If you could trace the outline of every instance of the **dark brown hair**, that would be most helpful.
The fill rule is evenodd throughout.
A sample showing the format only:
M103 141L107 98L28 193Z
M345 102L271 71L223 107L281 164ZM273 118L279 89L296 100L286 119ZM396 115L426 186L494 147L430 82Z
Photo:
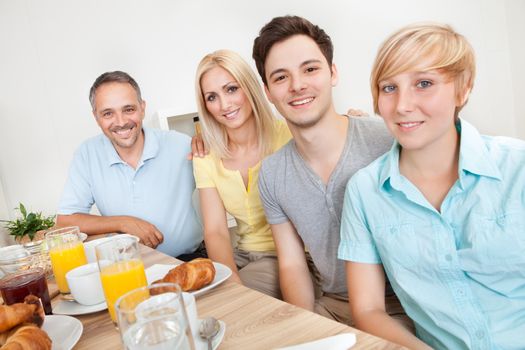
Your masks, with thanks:
M286 15L288 16L275 17L260 30L259 35L254 41L252 56L254 60L258 71L264 84L267 85L264 65L268 54L274 44L281 42L295 35L306 35L315 41L330 66L332 65L333 55L333 46L330 38L323 29L316 25L301 17Z
M109 83L115 82L120 83L127 83L131 85L136 92L138 101L140 102L142 101L140 88L135 80L128 74L124 72L120 71L115 71L111 72L107 72L100 75L95 81L90 89L89 96L89 100L93 110L95 110L95 93L98 87L104 84Z

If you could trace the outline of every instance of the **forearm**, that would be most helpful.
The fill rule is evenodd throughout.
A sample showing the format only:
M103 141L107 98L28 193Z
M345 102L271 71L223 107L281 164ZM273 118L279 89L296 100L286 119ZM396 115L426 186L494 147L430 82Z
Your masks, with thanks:
M217 231L206 230L205 227L204 234L205 243L208 256L210 258L214 261L218 262L227 266L231 269L232 273L231 280L241 283L236 264L234 258L232 245L228 229Z
M310 311L314 310L315 297L313 284L307 267L306 271L302 268L279 267L280 286L284 301Z
M399 322L388 315L386 312L378 310L373 310L353 315L356 327L364 331L412 349L432 349L430 347L420 340Z
M80 231L84 232L89 235L103 234L107 233L122 232L123 223L129 218L125 216L104 216L76 213L78 214L64 215L57 215L57 226L79 226Z

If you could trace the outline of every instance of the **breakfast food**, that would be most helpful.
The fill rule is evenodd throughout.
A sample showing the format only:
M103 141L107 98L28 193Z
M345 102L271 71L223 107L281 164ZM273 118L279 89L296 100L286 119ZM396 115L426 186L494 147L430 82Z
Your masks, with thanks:
M0 349L3 350L51 350L52 342L46 332L42 330L37 326L33 324L24 324L18 327L17 327L13 334L8 337L4 345Z
M161 283L166 282L179 284L183 291L190 291L197 290L211 283L215 276L215 268L211 259L202 258L198 258L179 265L169 271L163 279L153 282L156 283Z
M52 342L47 333L39 328L43 323L45 317L43 308L39 298L33 295L29 295L25 298L24 303L18 303L10 305L0 305L0 350L16 350L20 349L37 350L50 350Z

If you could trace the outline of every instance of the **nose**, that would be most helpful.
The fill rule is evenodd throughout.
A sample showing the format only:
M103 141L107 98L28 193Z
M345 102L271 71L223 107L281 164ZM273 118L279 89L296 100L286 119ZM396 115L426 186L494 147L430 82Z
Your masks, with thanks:
M300 92L300 91L305 89L306 87L306 83L304 79L299 75L292 75L290 79L290 91L293 92Z
M124 125L126 122L124 114L120 111L116 111L115 113L115 117L114 118L115 124L120 125Z
M398 114L404 115L405 114L414 110L414 106L415 104L413 92L410 88L404 88L398 87L397 102L396 107Z
M230 108L232 104L230 100L227 96L224 96L220 98L220 106L222 111L229 111Z

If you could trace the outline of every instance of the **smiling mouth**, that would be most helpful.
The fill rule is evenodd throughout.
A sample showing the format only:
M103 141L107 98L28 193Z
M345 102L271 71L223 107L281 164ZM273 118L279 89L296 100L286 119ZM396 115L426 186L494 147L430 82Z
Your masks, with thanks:
M222 115L225 117L225 118L230 120L235 118L239 110L240 109L237 109L233 111L228 113Z
M314 97L310 97L299 100L296 100L289 102L289 105L294 106L300 106L305 105L313 101L314 99Z
M135 125L126 125L122 127L117 127L112 129L111 132L115 134L120 137L124 138L129 137L132 131L135 127Z
M425 122L419 121L417 122L410 122L396 123L403 129L408 130L413 129L423 124Z

